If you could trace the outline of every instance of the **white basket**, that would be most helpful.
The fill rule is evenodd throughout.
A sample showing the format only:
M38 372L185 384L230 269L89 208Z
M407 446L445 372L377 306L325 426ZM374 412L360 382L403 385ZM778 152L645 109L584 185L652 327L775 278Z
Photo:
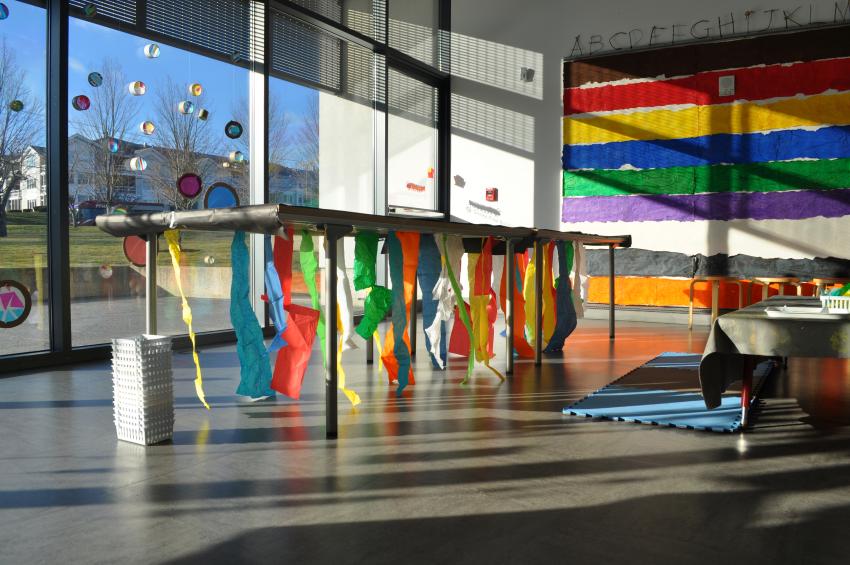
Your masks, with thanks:
M831 313L850 313L850 296L840 296L822 295L820 298L823 307L827 309Z
M144 445L150 445L171 439L173 435L174 414L173 403L173 383L171 361L171 338L166 336L143 335L135 338L113 339L113 381L114 421L118 439Z

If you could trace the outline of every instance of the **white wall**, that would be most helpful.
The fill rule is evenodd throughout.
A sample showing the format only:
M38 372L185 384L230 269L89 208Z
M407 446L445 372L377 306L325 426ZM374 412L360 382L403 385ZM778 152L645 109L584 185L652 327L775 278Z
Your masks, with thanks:
M466 189L452 188L452 213L471 221L485 221L468 215L459 203L469 199L460 191L475 192L488 182L499 182L502 223L554 228L561 226L562 60L571 54L578 34L585 54L589 48L590 36L599 34L604 46L615 32L641 29L647 44L653 26L668 26L668 30L656 30L656 37L670 42L670 27L674 24L687 26L676 31L687 34L693 24L703 19L709 20L715 37L717 18L732 13L740 26L746 10L753 10L751 28L767 26L770 15L763 10L775 9L773 27L786 25L781 10L791 11L800 7L793 17L807 24L810 11L815 21L832 21L836 11L834 0L751 2L736 0L699 1L695 0L597 0L593 2L568 0L452 0L453 143L451 172L465 177ZM520 68L530 65L536 72L533 83L520 82ZM708 26L704 22L695 29L698 34ZM847 3L840 1L841 10L847 10Z

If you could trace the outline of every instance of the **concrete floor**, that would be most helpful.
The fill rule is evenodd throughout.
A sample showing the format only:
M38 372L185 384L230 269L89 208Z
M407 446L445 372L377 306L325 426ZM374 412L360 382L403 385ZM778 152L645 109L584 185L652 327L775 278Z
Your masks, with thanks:
M340 440L325 441L323 385L319 366L311 367L302 400L243 404L232 395L239 374L233 347L207 348L201 354L211 412L200 407L193 394L190 355L176 354L176 430L173 444L144 448L116 441L112 424L110 371L108 362L0 379L0 563L169 563L173 562L362 563L846 563L850 548L850 365L835 361L791 360L787 374L775 375L762 394L767 402L746 434L715 434L561 416L561 408L664 351L701 351L706 335L677 326L622 323L615 343L608 342L606 324L589 319L568 341L565 354L547 358L541 370L520 360L515 377L502 384L484 368L477 369L471 386L460 387L465 361L453 358L448 373L431 372L421 341L416 384L399 400L377 368L364 368L362 351L346 353L344 359L350 383L364 401L354 410L340 397ZM493 365L504 367L502 354Z

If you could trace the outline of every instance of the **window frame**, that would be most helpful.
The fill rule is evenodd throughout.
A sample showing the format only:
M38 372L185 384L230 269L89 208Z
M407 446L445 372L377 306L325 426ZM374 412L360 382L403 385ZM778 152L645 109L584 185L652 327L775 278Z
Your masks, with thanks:
M84 18L83 9L69 5L68 0L22 0L28 4L45 9L46 29L46 156L41 167L46 174L48 229L47 235L48 271L49 351L0 356L0 377L13 376L23 371L63 364L109 358L111 349L109 344L76 347L72 345L71 319L70 256L68 232L69 226L68 89L69 22L72 17ZM383 39L379 41L288 0L267 0L263 2L264 36L262 64L243 59L235 60L214 50L148 29L147 22L147 0L136 0L135 24L100 15L93 19L97 24L168 45L256 72L262 72L266 102L271 66L271 10L281 12L343 40L369 49L378 61L383 58L383 102L374 101L374 109L385 113L383 133L376 133L376 158L375 183L376 203L383 198L383 207L376 206L377 214L387 214L387 107L387 75L390 68L419 80L437 89L437 211L444 220L450 220L450 74L442 69L448 68L446 43L451 26L451 0L438 0L437 65L432 66L389 46L389 3L397 0L388 0L383 16L386 28ZM231 330L198 334L197 341L199 346L233 342L236 334ZM264 157L263 200L268 202L268 112L261 112L265 146ZM175 348L190 346L189 338L184 335L173 338ZM24 208L23 187L18 183L18 208ZM271 336L273 329L266 324L266 333ZM297 77L279 76L287 81ZM324 86L308 84L325 90ZM249 0L259 5L261 0Z

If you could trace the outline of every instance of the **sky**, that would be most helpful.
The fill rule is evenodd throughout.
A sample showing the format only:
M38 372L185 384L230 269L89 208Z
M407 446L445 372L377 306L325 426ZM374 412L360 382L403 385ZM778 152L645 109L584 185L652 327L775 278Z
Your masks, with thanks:
M249 92L249 73L246 69L191 53L160 43L160 56L154 60L146 58L143 51L149 40L101 26L86 20L71 18L69 25L69 134L75 133L80 119L80 112L72 108L70 99L79 94L91 97L93 89L87 82L88 74L99 69L106 56L121 64L128 81L141 80L147 85L147 93L139 98L139 112L136 122L155 118L155 90L169 75L178 83L199 83L203 86L205 98L204 106L211 114L206 126L214 129L217 148L214 152L225 155L238 147L224 135L224 125L232 119L237 104L246 103ZM26 81L32 93L43 101L46 88L46 11L15 0L4 0L10 16L0 22L0 38L6 38L7 45L16 49L18 62L27 71ZM309 100L317 95L315 90L277 79L270 79L270 97L278 99L283 110L289 115L292 131L296 129L306 113ZM152 143L153 139L142 134L137 124L132 124L130 140L139 143ZM248 116L246 107L242 114ZM187 92L186 99L193 99Z

